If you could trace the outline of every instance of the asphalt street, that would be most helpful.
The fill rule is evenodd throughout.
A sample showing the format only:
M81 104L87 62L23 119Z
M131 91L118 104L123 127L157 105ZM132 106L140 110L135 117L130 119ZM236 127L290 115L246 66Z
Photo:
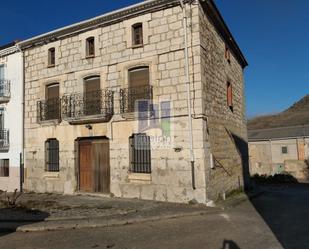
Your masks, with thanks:
M129 249L148 248L156 249L161 248L189 249L193 248L228 249L269 249L283 248L288 249L309 249L308 229L309 219L309 187L303 185L295 187L274 187L265 189L266 193L249 201L245 201L230 209L217 213L191 217L187 217L137 224L105 228L40 232L2 234L0 238L0 248L12 249L20 248L24 249L71 248L77 249L98 248L125 248Z

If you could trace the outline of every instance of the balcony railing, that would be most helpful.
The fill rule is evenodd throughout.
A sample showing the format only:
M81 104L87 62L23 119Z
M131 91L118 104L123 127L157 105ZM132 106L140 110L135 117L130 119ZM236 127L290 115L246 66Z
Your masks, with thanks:
M0 129L0 150L5 150L9 149L9 130L5 129Z
M0 79L0 103L8 102L10 98L11 93L10 90L10 80Z
M149 101L151 101L153 97L153 87L148 85L147 86L133 87L122 89L120 89L120 111L122 114L127 113L137 112L143 110L141 111L146 111L150 109ZM145 105L144 101L147 101L146 106ZM138 104L141 103L140 105Z
M58 98L53 98L55 99L51 99L39 101L37 103L37 114L38 122L40 123L46 121L57 120L58 122L61 118L60 111L60 99Z
M113 91L105 89L84 93L75 93L68 95L62 96L62 118L70 122L83 122L88 120L101 121L109 121L114 114L113 101Z

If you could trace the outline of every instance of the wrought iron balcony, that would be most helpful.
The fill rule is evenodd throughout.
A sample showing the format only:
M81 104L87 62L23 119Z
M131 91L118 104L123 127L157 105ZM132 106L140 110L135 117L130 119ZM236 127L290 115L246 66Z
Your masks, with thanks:
M0 150L8 150L9 148L10 143L9 142L9 130L5 129L0 129Z
M11 84L10 80L0 79L0 103L4 103L9 102L11 94L10 89L10 82Z
M57 120L58 122L61 118L60 111L60 99L58 98L54 98L56 99L51 99L39 101L37 103L37 114L38 122L40 123L46 121Z
M149 105L149 101L151 101L153 97L153 87L148 85L147 86L133 87L122 89L120 89L120 111L122 114L136 112L143 110L144 111L149 111L150 106ZM144 105L143 101L147 101L146 106ZM142 103L140 107L138 103Z
M62 117L66 120L71 123L76 123L99 122L105 122L110 120L114 114L113 109L113 98L114 94L113 91L106 89L101 89L101 90L84 93L75 93L63 96L62 99Z

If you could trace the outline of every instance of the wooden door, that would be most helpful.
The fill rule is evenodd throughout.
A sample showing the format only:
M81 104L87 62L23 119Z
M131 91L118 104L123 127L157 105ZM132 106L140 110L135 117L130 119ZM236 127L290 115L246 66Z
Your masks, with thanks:
M92 163L94 171L93 173L94 183L94 192L110 193L110 169L109 160L110 162L109 155L109 140L96 140L98 141L93 141L92 148L92 159L93 157Z
M79 146L79 182L80 190L83 191L88 192L92 192L93 187L93 181L92 177L93 173L92 166L92 155L91 151L92 145L91 141L80 141Z
M99 140L94 140L80 141L79 148L79 165L80 163L79 181L80 191L90 192L94 192L109 193L110 189L110 167L109 160L110 162L109 153L109 139L101 139Z

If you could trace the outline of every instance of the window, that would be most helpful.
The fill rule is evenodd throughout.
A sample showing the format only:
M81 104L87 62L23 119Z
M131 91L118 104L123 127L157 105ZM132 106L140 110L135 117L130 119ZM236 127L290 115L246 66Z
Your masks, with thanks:
M134 173L139 173L150 174L151 172L151 152L150 141L150 137L145 134L139 133L141 134L134 134L129 138L130 150L130 171Z
M46 171L51 172L58 172L59 170L59 141L56 139L48 139L45 143L45 159Z
M54 83L46 86L46 93L45 91L46 97L45 115L45 119L48 120L52 120L59 119L60 117L60 108L59 89L59 85L58 83Z
M143 66L145 67L139 67L130 69L129 72L129 83L130 87L139 88L137 87L145 86L149 85L149 67L147 66Z
M4 116L5 112L4 114L4 108L0 108L0 131L3 131L4 129Z
M138 46L143 45L143 27L142 23L137 23L132 26L132 45L134 46Z
M0 159L0 177L9 177L9 159Z
M50 48L48 51L48 67L54 67L55 65L55 48Z
M94 37L90 37L86 39L86 58L90 58L95 56L95 41Z
M229 82L227 82L227 105L231 110L232 112L233 110L233 91L232 84Z
M84 109L85 115L91 115L100 114L101 112L101 103L100 76L92 76L84 79L84 98L85 100L84 105Z
M3 81L5 79L4 70L5 72L4 68L5 69L4 65L0 65L0 81Z
M288 154L288 147L286 146L284 146L280 149L282 149L282 154Z
M225 58L228 62L229 64L231 61L231 56L230 51L227 45L225 45Z
M149 105L145 105L145 100L147 100L147 104L152 98L152 93L149 80L149 68L148 66L144 66L142 67L138 67L130 69L128 73L129 82L128 103L128 108L129 112L131 112L135 111L136 104L140 104L136 101L139 101L142 106L142 110L146 108L148 109ZM138 106L138 110L142 111L141 110Z

